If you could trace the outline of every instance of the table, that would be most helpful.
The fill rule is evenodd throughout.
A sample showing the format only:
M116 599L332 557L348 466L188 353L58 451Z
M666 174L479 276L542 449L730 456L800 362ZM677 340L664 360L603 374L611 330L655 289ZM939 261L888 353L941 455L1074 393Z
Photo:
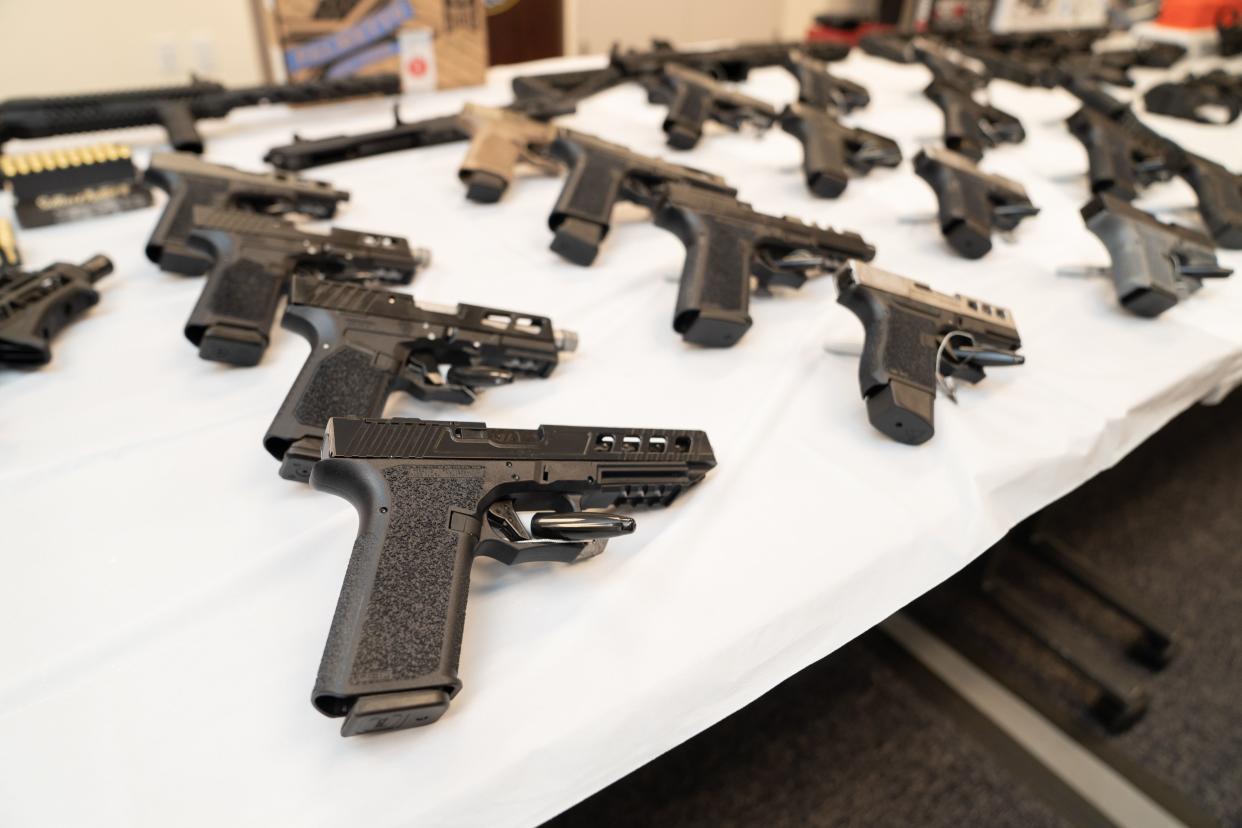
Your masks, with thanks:
M41 372L0 374L0 502L5 503L0 699L0 823L9 824L531 825L551 816L692 736L883 619L975 558L1017 522L1113 464L1183 409L1242 380L1242 278L1218 281L1153 322L1120 311L1109 281L1054 276L1059 264L1108 263L1103 246L1083 226L1085 152L1060 124L1077 106L1067 94L994 83L993 102L1024 119L1028 141L988 153L983 166L1024 182L1041 212L979 262L953 256L933 223L902 220L935 213L934 195L907 164L854 181L838 201L813 200L800 179L800 146L788 135L713 134L689 154L663 147L662 112L631 86L589 99L566 124L636 148L724 174L757 209L857 230L878 247L877 266L1014 309L1029 363L961 391L959 406L939 397L935 439L918 449L894 443L869 427L857 385L857 359L824 350L826 344L858 346L863 331L825 279L752 302L753 330L732 350L692 349L670 330L681 244L624 208L594 268L580 269L552 255L545 220L561 184L552 178L522 177L500 205L468 204L455 174L463 144L365 159L309 172L353 193L340 226L406 235L435 254L412 288L421 300L483 304L543 314L581 334L581 347L550 378L487 391L471 409L393 399L388 414L477 420L509 428L551 423L704 428L720 466L670 509L638 513L639 530L581 565L476 563L460 669L465 688L433 728L343 740L308 700L357 522L347 502L281 479L259 441L309 350L302 338L280 330L261 365L242 370L200 360L181 334L201 281L160 272L142 256L154 209L20 235L30 265L107 253L117 262L98 308L55 340L55 361ZM390 122L389 102L370 100L304 110L253 109L207 125L208 159L256 170L266 149L300 132L310 137L378 128ZM940 112L919 94L928 77L921 67L892 65L854 53L838 72L871 88L873 103L850 121L899 139L907 159L940 134ZM1152 116L1149 122L1200 153L1238 167L1242 123L1220 128ZM452 112L465 100L504 103L511 70L494 70L486 87L404 99L405 119ZM781 103L795 92L782 69L756 71L744 91ZM1140 204L1153 209L1193 203L1181 182L1153 189ZM163 139L153 128L107 135L151 150ZM573 68L600 62L584 57L519 70ZM1222 250L1222 263L1242 268L1242 254Z

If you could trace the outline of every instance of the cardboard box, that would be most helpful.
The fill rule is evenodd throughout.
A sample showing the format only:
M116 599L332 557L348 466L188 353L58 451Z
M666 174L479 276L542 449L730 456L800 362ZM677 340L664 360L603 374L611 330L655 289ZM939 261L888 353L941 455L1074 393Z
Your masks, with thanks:
M483 83L488 62L486 13L483 0L255 0L262 20L269 69L274 78L294 81L400 72L406 91L431 90Z

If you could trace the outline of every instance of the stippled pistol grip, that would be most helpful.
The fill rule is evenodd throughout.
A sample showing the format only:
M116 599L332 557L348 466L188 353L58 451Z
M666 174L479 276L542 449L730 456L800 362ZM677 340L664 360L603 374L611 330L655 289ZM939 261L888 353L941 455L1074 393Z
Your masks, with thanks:
M208 273L203 290L185 327L186 337L198 347L201 358L244 367L256 365L260 361L268 346L280 299L284 292L287 280L286 273L273 271L261 263L237 254L222 256Z
M330 416L380 416L396 375L396 366L381 367L376 361L381 357L373 352L324 338L312 340L312 350L264 437L264 448L281 462L280 475L285 479L306 482L319 459L324 429Z
M348 499L359 512L360 524L311 698L316 708L328 716L343 717L342 736L422 726L438 720L460 687L457 671L465 617L470 570L481 527L475 515L486 488L483 464L404 464L329 457L315 466L310 485Z

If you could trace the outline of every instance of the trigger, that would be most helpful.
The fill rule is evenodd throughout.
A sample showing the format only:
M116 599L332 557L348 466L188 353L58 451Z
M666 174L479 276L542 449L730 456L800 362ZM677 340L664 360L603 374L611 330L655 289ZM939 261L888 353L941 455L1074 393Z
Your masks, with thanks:
M485 366L453 366L447 373L447 382L452 385L460 385L469 388L498 386L513 382L515 378L512 372L504 369Z
M555 159L543 154L538 150L527 148L522 155L522 160L545 174L555 176L559 175L562 168L560 163Z
M495 502L489 507L486 515L488 526L498 535L506 540L513 541L530 540L531 536L518 516L511 501L504 500Z
M769 251L761 251L755 260L755 275L759 281L761 289L766 290L772 283L792 288L799 288L813 275L818 275L824 267L826 259L803 250L797 250L777 258L773 257Z
M425 361L414 355L403 365L400 372L400 379L412 395L421 400L467 404L474 402L475 394L469 387L445 379L439 371L439 367L433 362Z

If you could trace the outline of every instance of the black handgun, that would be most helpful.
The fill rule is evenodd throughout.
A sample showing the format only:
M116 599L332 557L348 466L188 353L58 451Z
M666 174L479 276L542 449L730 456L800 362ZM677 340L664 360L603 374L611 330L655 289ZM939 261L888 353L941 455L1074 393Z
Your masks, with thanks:
M213 260L203 291L185 327L186 337L198 348L201 358L243 366L257 365L266 350L280 300L289 288L290 278L297 273L312 273L329 280L407 284L431 256L423 249L412 251L404 238L333 228L328 234L306 233L279 218L228 210L198 207L193 214L195 228L189 240Z
M912 46L912 36L894 33L872 33L860 38L858 45L866 54L892 62L903 64L912 64L919 61Z
M168 200L146 246L146 256L164 270L189 275L200 275L210 268L213 260L202 249L189 245L189 236L194 228L193 211L200 207L223 208L273 215L302 214L317 220L335 216L339 203L349 200L349 193L335 189L326 182L305 179L286 173L254 173L204 161L194 155L182 153L159 153L152 155L144 180L168 193Z
M470 134L461 123L458 115L441 116L410 122L402 122L394 107L394 125L390 128L352 135L340 135L308 140L296 136L293 143L271 148L265 156L266 162L280 169L293 171L393 152L469 140ZM519 99L503 109L521 113L534 120L547 121L556 116L573 113L575 106L572 99L538 97Z
M577 339L573 332L555 330L549 319L517 312L467 305L447 309L417 305L409 294L301 276L294 279L282 326L308 339L312 350L264 438L264 448L281 462L280 476L304 482L320 456L323 430L331 416L380 416L390 393L403 390L418 400L470 404L480 390L520 378L549 376L558 364L558 353L576 349Z
M1026 217L1035 215L1040 211L1030 201L1023 186L1017 182L999 175L982 172L969 158L941 148L928 148L915 155L914 164L916 173L932 187L938 200L939 225L943 235L953 249L966 258L977 259L989 252L992 246L991 233L993 229L1012 231Z
M911 42L911 48L916 59L926 67L940 84L949 86L968 95L973 91L985 88L990 80L984 63L943 43L934 41L925 37L915 37Z
M1084 102L1084 113L1094 109L1095 114L1077 113L1072 119L1090 125L1090 129L1081 127L1074 133L1087 145L1093 192L1108 192L1123 198L1133 198L1139 188L1153 181L1162 181L1176 175L1185 179L1195 191L1199 210L1205 224L1219 246L1232 249L1242 248L1242 178L1219 164L1189 152L1144 124L1130 108L1089 82L1078 82L1071 91ZM1115 128L1108 128L1105 119L1115 124Z
M1191 153L1184 153L1184 162L1179 173L1195 191L1201 217L1217 245L1229 249L1242 249L1242 176L1231 172L1221 165Z
M533 106L538 107L559 104L573 111L573 104L582 99L606 90L628 80L620 69L611 65L601 68L515 76L510 83L518 107ZM539 117L523 108L523 113L533 117Z
M654 40L652 49L646 52L624 51L614 46L610 54L610 65L619 71L624 78L631 80L659 75L670 65L684 66L723 81L737 82L746 80L751 69L784 64L792 50L800 51L817 60L832 61L844 59L850 50L848 45L829 41L801 41L752 43L712 50L676 50L668 41Z
M1229 74L1223 70L1216 70L1202 75L1190 75L1179 81L1161 83L1147 90L1144 95L1144 101L1147 111L1208 124L1228 124L1237 119L1242 111L1242 76Z
M827 110L799 103L792 103L780 114L779 122L782 129L799 140L803 147L803 170L807 187L816 197L835 198L845 191L849 178L846 170L865 176L874 166L895 167L900 164L902 157L899 146L891 139L863 129L844 126L835 115Z
M585 266L593 263L603 240L609 232L612 210L619 199L652 208L662 195L668 182L679 181L696 187L731 196L737 192L720 177L703 171L632 152L626 148L580 132L562 129L549 147L550 154L565 164L568 170L560 196L549 217L549 226L555 234L550 249L571 262Z
M1128 73L1131 68L1138 66L1161 68L1169 68L1186 54L1186 47L1170 43L1151 43L1139 47L1105 50L1076 54L1067 54L1060 59L1059 64L1064 70L1072 74L1084 74L1094 80L1122 87L1132 87L1135 83Z
M924 94L940 108L944 116L944 144L950 149L976 161L982 158L984 149L994 147L1001 143L1021 143L1025 138L1025 132L1019 120L1012 115L994 106L977 102L970 92L937 78L924 90Z
M333 417L327 427L322 459L311 474L311 487L347 499L359 513L359 528L311 698L316 709L329 717L344 717L343 736L428 725L440 718L462 686L457 671L464 627L471 565L476 556L492 557L507 565L536 561L572 562L600 553L607 539L634 531L634 518L603 510L620 506L667 505L717 465L707 436L701 431L652 429L542 426L534 430L488 428L483 423L400 419L384 420ZM529 529L517 512L533 511Z
M1063 72L1051 61L1039 56L1009 53L997 49L985 42L962 42L955 44L959 50L980 62L991 77L1005 80L1025 86L1052 89L1059 85Z
M1060 59L1059 66L1067 74L1085 77L1095 81L1121 87L1131 87L1135 84L1128 71L1129 67L1124 59L1108 58L1102 53L1092 53L1090 54L1069 54Z
M870 93L864 86L836 76L831 73L827 62L812 57L800 50L791 50L784 66L797 80L799 87L798 102L846 114L870 103Z
M859 262L854 262L837 274L838 302L856 315L865 327L865 342L860 364L860 385L870 424L894 440L914 446L925 442L934 435L934 402L938 385L944 387L949 397L955 401L954 379L974 384L984 378L985 367L1021 365L1025 358L1015 352L1022 346L1011 311L975 299L939 293L926 285Z
M108 258L98 255L79 265L56 263L38 272L23 271L17 265L0 268L0 365L29 367L47 364L51 359L50 340L67 325L99 301L99 295L93 284L113 271L113 264Z
M1107 192L1127 200L1135 198L1140 189L1154 182L1170 180L1173 173L1163 148L1148 141L1141 140L1103 112L1084 106L1067 120L1069 130L1083 145L1088 155L1090 188L1093 193Z
M773 284L799 288L807 278L831 271L848 259L872 260L876 250L857 234L809 225L791 217L781 218L758 213L752 207L729 196L676 182L669 184L653 215L655 225L675 234L687 249L672 326L686 341L709 347L729 347L738 342L752 324L748 309L753 275L759 290L766 292Z
M1229 276L1232 271L1218 265L1210 238L1188 228L1161 222L1122 199L1107 193L1100 193L1080 210L1087 228L1103 242L1110 255L1112 276L1119 300L1124 308L1142 317L1154 318L1201 288L1203 279Z
M727 87L706 73L677 64L669 64L664 69L663 75L647 84L649 98L654 102L667 104L668 112L663 124L669 146L684 150L693 148L701 138L705 121L712 120L736 131L748 123L767 130L775 120L777 112L770 104Z
M265 104L322 102L371 94L396 94L400 92L400 78L391 74L310 81L306 83L259 86L230 90L213 83L196 82L188 86L47 98L16 99L0 103L0 143L13 138L35 138L157 124L165 128L174 150L201 154L204 144L195 124L198 119L223 117L235 108Z
M70 119L72 113L97 113L106 107L128 106L151 102L162 106L177 105L206 95L226 92L225 87L219 83L193 78L191 83L177 86L157 87L111 92L78 94L48 98L40 97L10 99L0 102L0 145L9 138L34 137L46 137L42 135L22 135L23 131L43 132L38 127L51 125L43 123L51 119ZM73 129L65 132L89 131Z

